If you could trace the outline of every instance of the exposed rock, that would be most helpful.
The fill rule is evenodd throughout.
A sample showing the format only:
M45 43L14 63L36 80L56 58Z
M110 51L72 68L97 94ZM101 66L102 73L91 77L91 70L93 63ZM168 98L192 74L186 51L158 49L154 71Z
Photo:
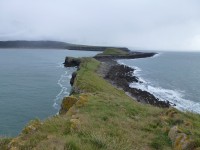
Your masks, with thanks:
M43 124L40 120L36 119L31 121L30 122L22 131L23 134L28 134L33 133Z
M84 91L80 89L78 89L80 88L76 86L72 86L71 90L69 95L79 94L84 93Z
M82 94L79 96L79 100L76 104L77 107L81 107L85 105L85 104L88 100L88 95L86 94Z
M168 134L169 137L173 143L174 143L178 134L181 133L180 128L179 130L178 126L175 126L171 128Z
M73 96L68 96L70 97L65 97L62 102L60 112L59 110L59 114L61 114L61 115L66 113L78 100L77 98Z
M195 145L191 138L180 130L178 127L179 126L175 126L171 128L168 134L168 135L172 142L173 146L175 150L193 150L195 147Z
M146 91L143 91L139 89L133 88L132 88L128 85L133 82L140 82L137 77L133 75L134 71L134 69L124 65L121 65L117 64L119 65L114 65L110 67L110 69L105 77L105 79L109 80L112 83L118 87L122 88L125 92L127 92L133 97L137 99L137 101L144 103L145 103L160 107L169 107L170 105L169 101L162 101L157 98L152 94Z
M138 78L134 76L133 75L134 69L124 65L116 65L112 67L111 67L109 72L107 73L106 78L113 80L125 79L128 83L134 82L138 82Z
M64 66L67 67L72 67L79 66L81 62L81 59L77 58L70 57L66 57L65 59Z
M71 126L71 130L75 130L79 129L80 125L80 120L78 119L72 119L70 120Z
M178 111L173 108L169 108L166 113L167 116L171 118L174 118L177 113L177 112Z
M73 72L72 76L70 80L70 85L73 86L77 73L78 72Z
M181 133L176 137L175 146L174 144L174 149L185 150L193 150L194 148L194 142L190 139L192 138L189 138L185 133Z

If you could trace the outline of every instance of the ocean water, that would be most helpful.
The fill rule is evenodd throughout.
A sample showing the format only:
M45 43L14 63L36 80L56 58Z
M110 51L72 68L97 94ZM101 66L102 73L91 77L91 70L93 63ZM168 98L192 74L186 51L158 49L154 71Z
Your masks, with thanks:
M200 53L196 52L162 52L157 55L151 58L146 58L127 60L120 60L117 62L125 64L132 67L136 69L135 73L143 83L133 83L129 86L133 87L148 91L153 94L157 97L163 100L167 100L177 105L175 107L183 111L189 111L197 113L200 113L200 57Z
M44 119L57 113L60 107L60 104L63 97L69 94L71 87L69 83L71 75L75 68L65 68L62 63L63 63L66 56L82 57L85 56L93 56L99 52L89 52L77 51L61 50L53 49L49 50L29 49L0 49L0 136L16 136L30 120L37 118Z

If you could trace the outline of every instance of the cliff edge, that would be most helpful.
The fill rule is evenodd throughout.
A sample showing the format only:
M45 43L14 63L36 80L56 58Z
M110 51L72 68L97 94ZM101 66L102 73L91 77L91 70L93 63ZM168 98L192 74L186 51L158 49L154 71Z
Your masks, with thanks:
M43 121L37 119L30 122L22 131L20 135L14 138L5 138L0 140L0 149L23 150L35 149L36 150L90 150L98 149L117 150L129 150L133 149L138 150L163 150L167 149L186 150L196 150L200 148L200 115L187 112L181 112L176 109L171 107L167 108L162 108L138 102L126 94L124 90L115 87L103 78L100 69L107 67L105 62L101 62L93 58L85 58L75 59L71 58L69 62L78 62L78 68L71 82L72 86L71 95L64 98L61 105L60 114Z

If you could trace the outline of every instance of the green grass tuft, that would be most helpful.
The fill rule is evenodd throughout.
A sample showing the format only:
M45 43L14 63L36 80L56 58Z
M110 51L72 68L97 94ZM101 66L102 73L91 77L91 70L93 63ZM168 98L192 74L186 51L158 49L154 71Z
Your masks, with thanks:
M106 49L103 53L101 53L96 56L103 56L107 55L105 56L109 55L113 56L118 55L116 56L123 55L128 55L129 53L120 49L114 48L110 48Z

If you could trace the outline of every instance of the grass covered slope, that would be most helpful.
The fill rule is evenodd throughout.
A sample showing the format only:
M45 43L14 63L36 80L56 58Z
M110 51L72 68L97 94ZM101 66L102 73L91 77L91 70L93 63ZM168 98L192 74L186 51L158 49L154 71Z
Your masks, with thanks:
M96 55L99 56L126 56L130 54L128 53L130 52L126 51L120 49L114 48L109 48L105 49L102 53Z
M0 149L20 149L25 150L29 149L48 150L54 149L63 150L94 150L98 149L119 150L147 150L156 149L160 150L165 149L189 149L200 147L200 116L192 113L184 113L172 108L168 109L165 109L142 104L135 101L124 93L124 91L117 89L110 84L97 74L96 72L101 64L93 58L83 58L73 86L73 95L64 98L60 115L50 118L43 122L36 120L30 122L18 137L11 139L4 139L0 140Z

